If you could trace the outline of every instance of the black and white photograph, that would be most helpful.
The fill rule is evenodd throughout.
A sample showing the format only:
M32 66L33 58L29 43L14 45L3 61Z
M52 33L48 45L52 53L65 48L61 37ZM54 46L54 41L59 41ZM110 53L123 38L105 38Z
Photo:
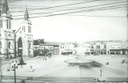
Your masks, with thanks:
M128 83L128 0L0 0L0 83Z

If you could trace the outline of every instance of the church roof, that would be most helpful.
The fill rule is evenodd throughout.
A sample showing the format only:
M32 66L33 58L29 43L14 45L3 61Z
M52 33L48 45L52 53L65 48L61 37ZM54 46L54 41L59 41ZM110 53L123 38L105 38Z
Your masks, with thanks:
M29 19L29 16L28 11L26 6L26 10L24 15L24 19L27 20Z
M6 15L9 10L8 4L7 0L4 0L4 2L2 6L2 13L6 13Z

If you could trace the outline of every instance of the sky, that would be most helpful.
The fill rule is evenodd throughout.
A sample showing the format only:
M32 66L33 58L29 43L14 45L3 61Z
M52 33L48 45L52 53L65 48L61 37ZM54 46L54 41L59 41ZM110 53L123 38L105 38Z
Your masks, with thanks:
M58 42L77 42L86 41L105 40L127 40L127 19L126 17L127 13L126 8L119 8L121 9L106 10L102 11L98 11L77 13L62 15L51 16L47 17L31 18L30 19L32 22L32 28L33 38L36 39L44 39L45 41ZM15 12L17 13L12 12L15 11L24 10L26 6L27 6L30 17L32 16L31 13L43 13L47 12L54 11L58 10L58 8L56 8L44 10L43 9L35 11L29 11L30 8L49 7L51 7L61 5L76 3L78 3L85 0L75 0L77 1L69 0L46 0L29 0L21 0L23 1L11 2L9 3L10 11L14 17L19 14L24 15L24 12L19 13ZM84 4L72 5L70 7L64 6L66 7L60 7L59 10L69 8L73 8L80 7L88 6L92 5L92 3L88 4ZM20 26L21 21L22 23L22 19L20 20L13 20L12 22L12 26L14 29L18 29ZM108 3L113 1L114 3L114 0L110 1L101 1L94 3L93 2L93 5L97 5L103 3ZM124 0L118 0L121 1L126 1Z

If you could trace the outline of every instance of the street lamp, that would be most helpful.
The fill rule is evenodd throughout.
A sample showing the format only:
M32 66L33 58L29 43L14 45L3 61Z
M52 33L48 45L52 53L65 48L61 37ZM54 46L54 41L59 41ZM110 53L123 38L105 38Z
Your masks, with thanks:
M16 63L17 65L16 61L13 62L14 74L14 83L16 83Z
M17 30L13 30L14 34L14 55L16 61L16 37L15 31ZM15 60L13 64L14 64L14 83L16 83L16 62Z
M0 82L2 83L2 69L1 62L2 58L0 56L0 75L1 73L0 79L1 81ZM1 49L0 48L0 50L1 50Z

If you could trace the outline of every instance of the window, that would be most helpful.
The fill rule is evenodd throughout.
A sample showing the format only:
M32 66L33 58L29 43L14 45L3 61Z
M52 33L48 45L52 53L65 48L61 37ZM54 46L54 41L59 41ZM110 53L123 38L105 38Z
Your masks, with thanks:
M10 30L11 28L11 22L12 21L8 20L8 26Z
M24 30L25 33L25 26L23 26Z
M93 46L90 47L93 49Z
M104 45L104 48L106 48L106 45Z
M32 27L28 26L28 32L31 33L31 28Z
M23 26L22 25L22 30L24 30Z
M9 20L7 20L7 29L11 29L11 21Z
M2 48L2 42L0 40L0 48Z
M97 49L100 49L100 45L97 45Z
M25 33L25 26L22 26L22 29Z
M29 43L29 48L31 48L31 43Z
M8 42L8 48L10 48L10 44L12 43Z
M100 50L100 46L99 44L99 48Z
M3 21L1 19L0 22L0 28L1 28L3 24L2 25Z
M8 37L11 37L11 34L8 34Z

